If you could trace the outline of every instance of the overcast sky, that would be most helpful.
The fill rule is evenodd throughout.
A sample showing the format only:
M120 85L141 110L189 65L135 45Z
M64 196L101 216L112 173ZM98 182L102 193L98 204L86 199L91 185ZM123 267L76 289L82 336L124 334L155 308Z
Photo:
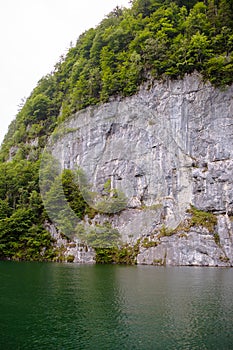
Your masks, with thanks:
M54 66L61 55L67 52L71 42L75 43L79 35L89 28L94 27L114 8L118 5L129 7L129 0L6 0L2 0L0 6L0 43L1 47L0 62L0 91L1 95L0 112L0 144L12 119L14 119L22 99L29 96L31 92L41 77L52 71Z

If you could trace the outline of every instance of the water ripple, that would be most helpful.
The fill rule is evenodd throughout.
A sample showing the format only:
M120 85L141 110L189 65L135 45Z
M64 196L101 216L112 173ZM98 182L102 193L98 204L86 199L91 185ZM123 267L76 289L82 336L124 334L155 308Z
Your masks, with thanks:
M7 350L24 349L55 350L89 349L108 350L129 349L152 350L221 349L225 350L231 349L233 342L232 325L233 305L232 301L233 279L233 269L228 269L135 267L111 266L88 266L53 264L19 263L4 262L0 264L0 327L1 331L0 344L0 349Z

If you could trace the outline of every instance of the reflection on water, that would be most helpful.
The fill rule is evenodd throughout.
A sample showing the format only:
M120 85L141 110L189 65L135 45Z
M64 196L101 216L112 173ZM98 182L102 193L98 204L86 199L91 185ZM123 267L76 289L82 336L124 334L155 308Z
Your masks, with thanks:
M233 342L232 321L233 309L232 297L233 283L233 269L203 268L170 268L142 266L135 267L113 266L87 266L38 263L20 263L0 262L0 327L1 331L0 344L0 349L52 349L146 349L231 349Z

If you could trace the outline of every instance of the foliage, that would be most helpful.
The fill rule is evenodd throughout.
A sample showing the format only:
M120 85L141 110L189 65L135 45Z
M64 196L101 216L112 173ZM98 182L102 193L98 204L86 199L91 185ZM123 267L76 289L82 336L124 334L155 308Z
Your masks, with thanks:
M75 180L75 173L68 169L65 169L62 173L61 180L63 188L64 194L71 208L80 219L83 219L85 215L88 211L89 207L85 201L84 200L80 190L79 185Z
M217 245L220 245L220 238L218 233L214 233L214 240Z
M123 192L121 192L117 190L113 191L111 191L111 193L106 196L100 198L95 205L95 207L98 212L109 213L116 213L121 211L125 209L127 204L127 200Z
M31 162L24 160L18 161L14 161L0 164L0 258L4 259L8 258L20 260L51 260L56 257L56 253L53 248L53 241L49 233L43 227L45 221L48 217L49 211L45 211L39 191L39 162ZM49 166L44 168L43 177L48 188L47 204L52 211L61 215L60 220L64 228L72 224L68 221L69 215L61 210L58 187L60 186L63 195L67 202L67 206L78 220L88 213L89 208L82 197L78 186L75 182L73 173L68 170L64 170L60 176L57 168L53 161L53 169ZM70 230L75 229L71 227Z
M118 231L118 230L113 228L110 223L107 222L102 225L96 224L98 225L92 226L86 226L82 224L78 224L76 228L76 232L77 236L82 242L83 243L88 245L95 249L97 249L102 248L100 249L116 248L117 246L120 242L120 235Z
M77 181L78 181L82 195L83 197L90 206L95 209L96 212L100 212L108 214L116 213L121 211L125 209L127 205L127 199L123 192L111 187L111 179L109 179L104 183L102 193L92 191L92 186L88 181L85 173L80 167L76 172Z
M217 224L217 217L212 213L203 211L198 209L193 206L191 206L191 207L188 211L191 215L190 223L190 227L195 226L200 226L204 227L210 232L214 232L215 228Z
M42 223L43 218L42 211L42 203L38 191L38 164L24 161L18 162L11 162L0 164L0 257L10 257L20 259L28 259L30 256L37 260L42 258L47 259L50 254L48 252L51 245L51 238L47 231L43 230ZM48 250L42 254L42 248Z
M164 225L163 225L160 230L158 237L159 238L167 236L170 236L174 234L175 232L175 230L173 229L171 229L167 227Z
M72 263L73 262L75 257L72 255L68 255L66 259L66 260L68 263Z
M216 244L219 239L218 235L215 231L215 228L217 224L217 218L213 213L205 211L198 209L192 205L191 204L190 209L186 210L188 211L186 212L190 214L190 217L185 219L184 221L180 223L174 231L174 233L183 232L178 236L187 238L187 236L184 232L189 232L191 227L198 226L206 228L210 233L213 233Z
M139 245L137 242L134 246L126 245L116 247L108 248L97 248L95 249L96 253L96 263L101 264L122 264L133 265L137 263L136 259L139 252Z
M18 209L13 213L11 217L0 220L0 258L9 258L17 260L49 260L53 257L53 253L51 245L51 238L49 233L40 225L34 223L34 217L30 209Z
M215 243L219 245L220 241L219 235L215 232L215 228L217 224L217 217L212 213L208 212L198 209L192 205L186 212L190 214L190 217L181 222L175 229L171 229L163 225L159 231L157 238L158 240L162 237L171 236L178 233L180 238L183 237L187 239L187 234L185 233L190 231L191 227L200 226L205 228L211 233L213 233ZM159 245L159 242L152 240L150 240L146 237L141 243L143 247L148 248Z
M152 247L156 247L158 244L158 242L153 240L149 240L149 239L150 238L146 237L142 240L141 245L142 247L147 249ZM160 238L158 237L157 237L158 239Z

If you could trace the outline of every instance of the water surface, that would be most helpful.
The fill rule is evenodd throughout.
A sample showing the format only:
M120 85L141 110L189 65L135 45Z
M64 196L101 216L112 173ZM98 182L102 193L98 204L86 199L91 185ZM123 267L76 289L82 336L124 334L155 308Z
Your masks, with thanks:
M0 262L0 349L5 350L25 349L29 350L80 349L116 350L127 349L153 350L160 349L222 349L233 349L233 269L184 267L180 268L137 266L133 267L98 265L93 266L69 264Z

